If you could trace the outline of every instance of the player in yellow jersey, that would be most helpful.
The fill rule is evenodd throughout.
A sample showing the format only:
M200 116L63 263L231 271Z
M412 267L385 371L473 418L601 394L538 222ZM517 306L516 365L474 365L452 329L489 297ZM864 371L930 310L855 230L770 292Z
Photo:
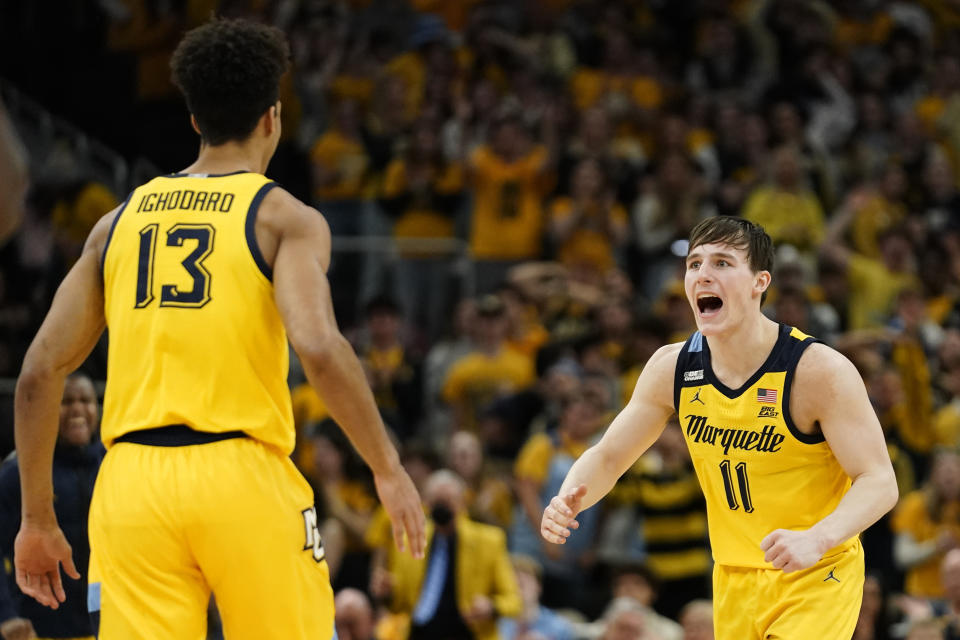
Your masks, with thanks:
M617 480L658 437L670 415L677 413L707 502L709 532L714 558L715 637L719 640L808 640L812 638L850 638L858 618L864 578L863 554L857 535L895 505L898 491L881 430L856 369L844 356L797 330L768 320L759 310L772 276L773 243L763 229L741 218L723 217L706 219L691 232L684 287L699 328L686 342L661 347L642 371L631 400L612 423L599 443L585 452L571 468L558 494L544 510L540 533L549 541L561 544L578 525L574 516L603 497Z
M227 638L329 639L333 634L333 598L310 487L289 460L295 437L287 383L288 338L303 362L307 376L374 473L378 494L392 521L397 545L422 558L425 528L419 497L384 429L357 357L336 326L325 272L330 262L330 233L324 218L263 176L280 136L279 81L287 66L289 50L280 30L244 21L215 20L186 34L172 58L173 77L183 92L201 143L198 159L182 173L157 178L136 189L123 205L97 222L80 257L63 282L24 361L16 392L15 431L23 494L22 525L15 544L15 576L21 590L54 609L64 600L59 567L74 576L70 547L57 524L52 505L51 462L64 377L83 362L107 326L111 337L101 436L108 449L93 495L89 530L91 546L89 609L98 616L100 639L204 639L209 596L215 594Z

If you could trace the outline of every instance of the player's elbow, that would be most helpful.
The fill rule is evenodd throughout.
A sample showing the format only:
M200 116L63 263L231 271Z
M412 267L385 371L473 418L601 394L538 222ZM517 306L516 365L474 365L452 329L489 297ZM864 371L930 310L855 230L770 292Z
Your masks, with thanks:
M346 350L352 353L352 349L346 339L338 331L330 330L315 334L295 346L296 352L305 366L315 370L323 370L330 363L335 361Z
M48 360L28 352L24 359L16 385L16 395L20 397L32 397L44 384L48 384L62 372Z
M899 500L899 489L897 483L895 474L891 466L885 470L883 477L881 496L879 496L879 502L883 507L883 514L893 510Z

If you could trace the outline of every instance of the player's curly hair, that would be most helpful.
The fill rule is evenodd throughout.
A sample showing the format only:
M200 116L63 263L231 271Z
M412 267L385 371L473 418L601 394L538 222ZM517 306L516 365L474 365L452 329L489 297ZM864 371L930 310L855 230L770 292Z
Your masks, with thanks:
M183 93L189 110L196 120L204 142L214 146L247 138L254 129L259 119L278 99L280 78L287 68L290 52L284 33L277 28L240 19L215 19L186 33L173 54L171 64L173 82Z

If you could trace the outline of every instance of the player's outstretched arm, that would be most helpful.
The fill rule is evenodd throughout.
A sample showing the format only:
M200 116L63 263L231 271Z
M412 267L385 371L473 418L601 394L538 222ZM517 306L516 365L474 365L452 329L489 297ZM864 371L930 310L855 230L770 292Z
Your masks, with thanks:
M579 526L575 518L578 513L594 504L607 494L621 476L658 438L670 416L674 413L673 400L673 386L677 357L682 344L673 344L661 348L652 356L643 370L628 404L615 418L599 442L585 452L572 466L559 492L545 508L541 522L541 534L548 542L563 544L571 531Z
M871 405L858 371L847 358L825 345L815 344L808 348L798 366L791 402L791 413L800 424L819 422L827 442L838 461L852 480L852 486L833 512L806 531L774 530L761 543L766 560L787 573L813 566L829 550L863 531L895 506L898 496L896 481L880 424Z
M73 565L71 549L58 526L53 507L52 462L58 427L59 409L67 375L81 365L96 344L105 326L103 293L100 266L100 256L112 221L116 214L115 210L100 220L91 233L80 257L59 287L49 311L25 356L15 393L15 438L21 483L22 509L21 526L13 548L17 584L24 593L55 609L65 598L59 571L61 562L65 571L74 578L80 577Z
M281 193L270 201L270 221L278 232L273 274L276 301L290 340L302 362L309 381L323 398L332 416L343 429L374 474L378 494L392 522L398 548L405 549L404 533L414 556L421 557L425 546L424 519L420 498L415 487L400 463L398 454L388 437L361 365L352 347L337 327L326 271L330 258L331 239L328 225L319 213L295 200L287 194Z

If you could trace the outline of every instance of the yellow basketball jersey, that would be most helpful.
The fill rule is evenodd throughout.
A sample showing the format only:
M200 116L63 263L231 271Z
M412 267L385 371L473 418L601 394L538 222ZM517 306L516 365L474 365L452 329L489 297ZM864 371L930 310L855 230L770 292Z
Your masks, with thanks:
M200 431L219 432L239 430L289 455L295 443L290 397L286 382L288 370L288 341L275 301L270 271L257 246L254 228L259 204L275 184L260 174L240 172L213 176L178 174L156 178L133 191L112 225L102 260L106 319L109 332L108 373L101 434L106 447L127 432L181 423Z
M715 562L719 564L746 567L769 568L759 544L774 529L806 530L833 511L852 483L821 434L808 436L797 429L789 414L790 388L801 353L816 340L789 326L781 325L778 340L763 366L740 389L730 389L717 379L712 370L708 341L697 331L686 341L678 357L674 388L674 403L707 504L709 534ZM844 542L829 553L838 552L856 543L856 538Z

